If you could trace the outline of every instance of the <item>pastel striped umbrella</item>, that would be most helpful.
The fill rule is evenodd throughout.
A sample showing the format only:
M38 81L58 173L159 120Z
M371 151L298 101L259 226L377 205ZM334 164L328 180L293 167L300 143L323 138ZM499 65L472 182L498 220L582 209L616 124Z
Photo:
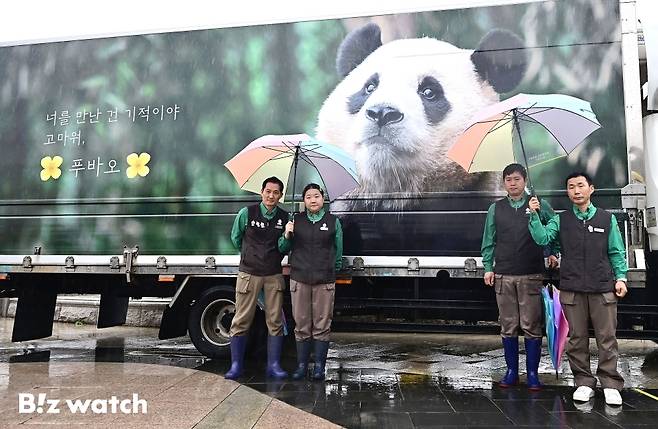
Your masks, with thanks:
M570 154L584 139L601 126L588 101L562 94L521 94L487 107L475 114L472 122L449 150L447 156L461 166L468 172L501 171L511 163L524 163L526 169ZM536 125L542 128L544 135L538 135ZM533 135L527 135L530 130Z
M559 299L559 291L553 284L549 284L542 288L542 300L544 308L546 334L547 340L547 347L554 370L555 368L557 378L569 331L569 325Z
M554 306L553 305L554 310L553 321L555 325L555 338L553 350L549 350L551 353L551 357L553 365L556 371L556 378L557 376L557 372L561 364L562 355L564 353L569 331L569 324L564 313L559 297L559 290L554 286L552 286L552 295Z
M317 140L305 134L293 135L267 135L254 140L230 160L224 164L235 178L241 189L260 194L262 183L265 179L272 176L276 176L285 184L291 183L284 192L294 197L296 190L297 175L301 172L307 180L320 180L325 190L325 196L331 201L343 194L355 188L359 185L355 161L341 148Z
M547 343L547 348L549 351L554 367L555 365L555 361L553 361L553 351L555 347L556 331L556 327L554 321L554 302L551 296L547 287L542 287L541 293L544 311L545 320L545 324Z

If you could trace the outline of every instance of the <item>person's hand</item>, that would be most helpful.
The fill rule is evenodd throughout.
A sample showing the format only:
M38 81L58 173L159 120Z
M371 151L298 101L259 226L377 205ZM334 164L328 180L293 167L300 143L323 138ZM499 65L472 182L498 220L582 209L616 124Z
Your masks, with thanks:
M540 204L539 199L535 196L533 196L529 201L529 208L531 212L535 212L540 210Z
M549 269L553 269L557 268L559 264L558 262L558 258L554 255L549 255L548 260L548 267Z
M289 239L294 232L294 221L290 221L286 224L285 228L284 237L287 239Z
M489 286L493 286L495 277L494 272L486 272L484 275L484 281L485 285Z
M621 280L617 280L615 286L615 292L617 297L622 298L627 294L628 290L626 283L627 282L625 282Z

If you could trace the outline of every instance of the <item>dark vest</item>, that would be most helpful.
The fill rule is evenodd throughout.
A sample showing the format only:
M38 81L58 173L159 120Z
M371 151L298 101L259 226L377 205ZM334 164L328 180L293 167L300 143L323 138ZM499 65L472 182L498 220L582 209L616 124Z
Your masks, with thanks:
M278 239L283 233L286 224L288 220L288 213L280 208L278 208L273 218L270 221L261 214L260 205L256 204L248 207L248 220L245 232L242 240L239 270L251 274L259 276L267 276L282 273L282 267L281 263L284 255L279 252L278 247Z
M569 291L595 293L609 292L614 290L615 280L608 254L608 240L612 218L612 214L602 209L597 209L595 215L588 221L579 220L570 208L560 214L560 229L559 236L562 255L560 271L560 289Z
M499 274L522 275L544 273L544 260L542 247L536 244L530 234L528 226L528 215L525 211L528 207L528 201L522 206L517 209L510 206L509 199L505 198L496 202L495 209L496 240L495 251L495 272Z
M312 285L335 282L335 268L336 250L335 246L336 218L333 214L326 213L317 223L312 223L308 218L306 213L295 214L294 236L290 260L291 271L290 278L296 281Z

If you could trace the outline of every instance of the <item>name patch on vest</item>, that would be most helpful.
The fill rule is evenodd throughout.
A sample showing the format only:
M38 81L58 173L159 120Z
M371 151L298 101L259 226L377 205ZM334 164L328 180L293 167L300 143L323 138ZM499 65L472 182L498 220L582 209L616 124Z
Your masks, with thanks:
M283 229L283 226L281 218L280 220L279 218L275 226L276 229Z
M591 233L595 232L598 233L604 233L605 231L605 229L604 228L600 228L594 227L591 225L588 226L588 231Z
M325 224L324 222L320 228L321 231L328 231L328 228L326 223Z

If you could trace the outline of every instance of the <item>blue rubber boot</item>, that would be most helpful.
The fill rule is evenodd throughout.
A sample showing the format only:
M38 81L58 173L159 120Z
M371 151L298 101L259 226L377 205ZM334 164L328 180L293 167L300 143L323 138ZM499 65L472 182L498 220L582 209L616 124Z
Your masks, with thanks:
M518 356L519 352L518 337L503 337L502 340L507 368L507 371L504 377L500 380L499 385L501 387L509 387L518 384L519 377L518 374Z
M288 377L288 373L281 368L280 363L280 358L285 336L274 336L268 335L267 350L267 366L266 375L271 378L278 379L283 379Z
M527 385L530 390L539 390L543 387L539 380L538 373L538 368L541 356L541 346L542 338L525 338L526 359L527 381Z
M298 366L292 376L292 380L300 380L305 378L307 373L308 366L308 362L311 349L312 341L311 339L303 341L296 341L297 351L297 356Z
M315 362L314 371L312 376L313 380L325 380L325 368L329 345L329 341L322 341L314 340L314 348Z
M231 368L226 372L224 378L234 380L241 376L243 371L243 362L247 341L247 336L234 336L230 338L231 360Z

